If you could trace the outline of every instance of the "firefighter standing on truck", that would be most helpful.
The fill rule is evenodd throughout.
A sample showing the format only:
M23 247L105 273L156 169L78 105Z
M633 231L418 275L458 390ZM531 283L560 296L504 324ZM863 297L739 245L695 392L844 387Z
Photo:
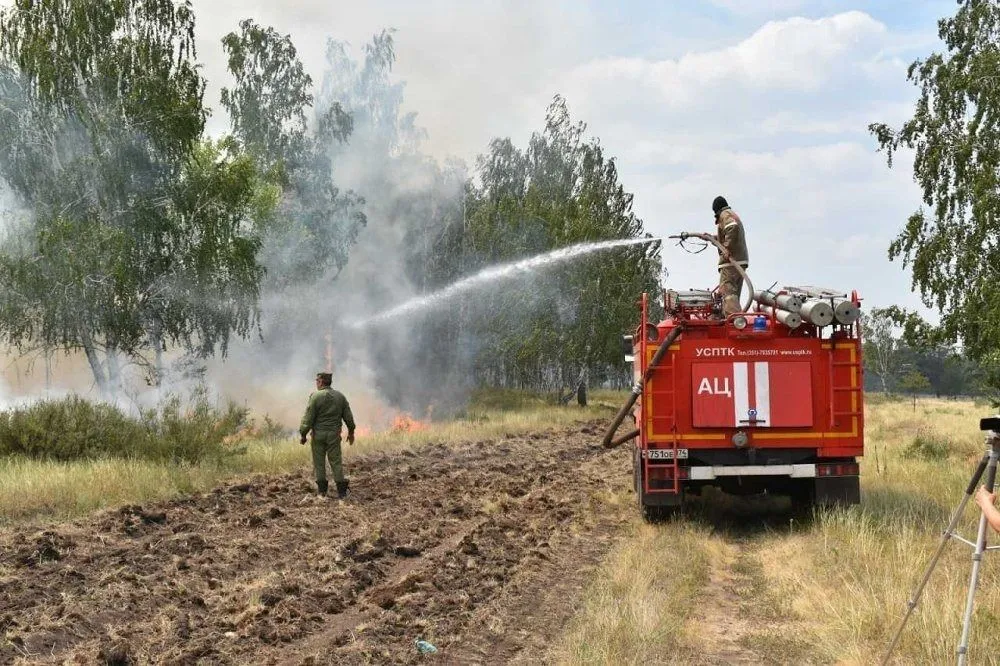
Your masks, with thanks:
M736 268L737 264L745 270L748 266L748 252L743 225L738 215L732 210L724 197L717 195L712 205L717 231L717 239L729 254L729 258L720 250L720 257L718 266L719 274L719 291L722 298L723 314L727 316L740 312L739 296L743 286L743 277Z
M300 425L300 443L305 445L308 433L312 431L311 452L318 493L325 496L328 489L328 483L326 475L326 462L328 457L336 485L338 497L342 499L346 497L349 483L344 476L342 467L341 436L342 422L348 426L347 442L353 446L355 438L355 424L349 403L345 396L332 388L332 373L321 372L316 375L316 391L310 395L308 405Z

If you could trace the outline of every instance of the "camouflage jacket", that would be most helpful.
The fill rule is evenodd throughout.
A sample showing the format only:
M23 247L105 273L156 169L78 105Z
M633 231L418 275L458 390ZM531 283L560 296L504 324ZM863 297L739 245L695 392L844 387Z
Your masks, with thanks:
M355 431L355 423L348 400L343 394L329 387L325 387L311 394L308 405L300 425L300 433L303 437L311 430L328 433L336 433L339 438L343 421L346 425L350 434Z
M746 268L749 263L749 257L743 225L738 215L731 209L727 207L721 211L717 219L717 236L720 242L731 255L733 261ZM730 264L720 250L719 267Z

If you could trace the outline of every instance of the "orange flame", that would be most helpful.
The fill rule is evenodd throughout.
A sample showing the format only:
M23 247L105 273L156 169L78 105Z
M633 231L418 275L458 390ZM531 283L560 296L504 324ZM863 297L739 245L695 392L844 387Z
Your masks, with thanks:
M429 424L412 418L411 414L405 413L399 413L393 420L390 430L393 432L414 432L429 429Z

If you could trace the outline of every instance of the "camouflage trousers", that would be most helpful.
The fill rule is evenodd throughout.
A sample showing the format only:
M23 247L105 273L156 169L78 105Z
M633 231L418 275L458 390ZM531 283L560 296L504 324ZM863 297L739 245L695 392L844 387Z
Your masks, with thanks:
M728 265L719 267L719 292L722 297L723 314L727 316L740 312L742 309L739 301L739 297L743 286L743 277L734 266Z
M311 444L312 457L315 476L317 482L323 482L327 480L326 469L326 463L328 458L334 482L344 482L342 462L341 439L339 433L314 432Z

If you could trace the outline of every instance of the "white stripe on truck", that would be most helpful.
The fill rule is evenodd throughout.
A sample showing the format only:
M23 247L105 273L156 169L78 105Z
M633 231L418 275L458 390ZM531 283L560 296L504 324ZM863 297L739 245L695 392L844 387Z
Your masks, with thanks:
M816 464L793 464L789 465L757 465L735 466L693 466L689 468L689 480L710 480L725 476L788 476L792 478L811 478L817 476Z
M734 387L733 391L734 397L733 403L734 407L734 423L737 427L744 425L748 416L749 404L748 365L746 362L733 362L733 369Z
M769 362L754 362L755 380L755 398L757 414L757 418L763 426L768 427L771 423L770 411Z

